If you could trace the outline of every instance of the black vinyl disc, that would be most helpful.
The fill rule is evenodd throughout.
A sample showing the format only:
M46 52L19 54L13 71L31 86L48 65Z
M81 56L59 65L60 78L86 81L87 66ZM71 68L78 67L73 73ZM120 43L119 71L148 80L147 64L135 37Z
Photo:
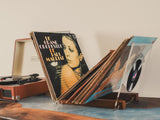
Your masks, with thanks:
M136 85L140 76L140 75L142 68L142 61L143 60L140 59L136 60L136 61L133 65L128 77L127 86L127 91L130 92L131 92Z

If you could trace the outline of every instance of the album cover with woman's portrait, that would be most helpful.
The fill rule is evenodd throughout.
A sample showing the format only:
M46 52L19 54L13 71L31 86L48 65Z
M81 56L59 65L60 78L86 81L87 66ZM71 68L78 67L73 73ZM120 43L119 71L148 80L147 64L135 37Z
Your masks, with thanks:
M52 98L55 100L61 95L67 91L70 88L78 81L79 81L84 74L88 71L88 68L83 56L83 55L77 41L75 34L69 33L58 33L38 32L33 32L29 35L31 35L34 45L38 54L40 58L45 75L47 79L47 81Z

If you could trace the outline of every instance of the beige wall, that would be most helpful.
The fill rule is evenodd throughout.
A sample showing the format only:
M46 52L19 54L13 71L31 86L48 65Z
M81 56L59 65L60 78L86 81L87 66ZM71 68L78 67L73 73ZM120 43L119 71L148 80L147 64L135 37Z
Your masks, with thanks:
M12 65L14 45L14 40L16 39L29 37L29 33L32 31L70 31L76 33L80 45L83 53L90 68L96 64L110 49L116 49L122 40L133 35L148 36L152 36L160 38L160 0L29 0L25 1L19 0L0 0L0 30L1 36L0 53L1 57L0 68L0 76L9 75L12 73ZM154 45L149 63L144 72L144 76L150 75L148 76L150 77L142 78L144 86L140 90L142 96L160 96L159 89L160 81L159 75L160 61L160 50L159 41L158 39L155 45Z

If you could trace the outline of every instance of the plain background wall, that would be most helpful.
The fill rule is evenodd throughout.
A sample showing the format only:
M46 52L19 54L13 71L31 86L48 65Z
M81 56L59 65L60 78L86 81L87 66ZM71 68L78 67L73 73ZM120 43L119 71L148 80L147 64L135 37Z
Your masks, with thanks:
M160 38L160 0L29 0L25 1L19 0L0 0L0 34L1 32L0 54L1 58L0 63L0 76L9 75L12 73L13 52L14 48L14 43L15 39L26 38L30 37L29 34L32 31L71 31L77 35L79 44L81 48L89 68L91 68L102 58L107 54L110 49L116 49L124 39L129 37L133 35L146 36L152 37L152 36ZM153 47L150 59L148 65L144 71L143 76L149 76L147 77L142 77L143 86L140 90L141 95L144 96L160 97L159 89L160 82L159 78L160 58L160 43L158 39Z

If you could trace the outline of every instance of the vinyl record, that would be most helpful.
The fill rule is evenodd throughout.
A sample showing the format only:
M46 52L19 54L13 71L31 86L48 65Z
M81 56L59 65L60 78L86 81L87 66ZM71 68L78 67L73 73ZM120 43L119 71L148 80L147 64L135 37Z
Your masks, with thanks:
M134 63L128 77L127 86L127 91L130 92L133 90L137 83L140 76L140 75L142 68L142 60L141 59L137 59L135 63L134 61Z

